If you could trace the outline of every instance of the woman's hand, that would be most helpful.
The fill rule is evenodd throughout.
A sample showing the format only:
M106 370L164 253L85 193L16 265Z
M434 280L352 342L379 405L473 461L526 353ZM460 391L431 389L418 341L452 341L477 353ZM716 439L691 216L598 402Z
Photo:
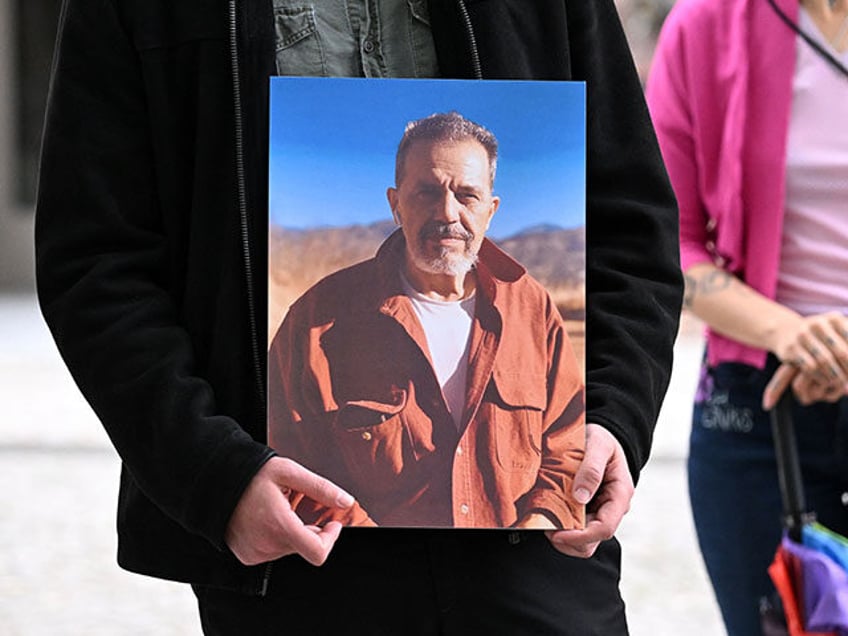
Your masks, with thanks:
M774 333L774 343L770 348L781 361L794 367L799 371L797 385L812 388L815 382L815 392L832 385L848 384L848 318L836 311L786 320Z
M814 375L802 372L794 365L787 363L782 363L770 380L763 394L762 401L762 408L767 411L772 409L777 403L784 392L791 386L797 400L803 405L807 405L820 401L835 402L848 394L848 384L833 382L821 383Z
M749 346L773 352L783 363L763 395L764 408L769 409L790 385L799 401L805 404L823 400L834 401L845 395L848 384L848 317L838 312L830 312L803 317L795 311L764 296L731 274L710 263L699 263L686 269L686 306L718 333Z

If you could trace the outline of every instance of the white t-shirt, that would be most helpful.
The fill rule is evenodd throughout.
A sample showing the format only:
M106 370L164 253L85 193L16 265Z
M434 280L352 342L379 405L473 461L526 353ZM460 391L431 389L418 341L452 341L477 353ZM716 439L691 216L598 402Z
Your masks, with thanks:
M429 298L416 291L403 276L404 290L411 303L425 335L433 368L450 412L457 427L461 427L461 420L464 410L471 328L475 311L476 295L457 301L440 301Z

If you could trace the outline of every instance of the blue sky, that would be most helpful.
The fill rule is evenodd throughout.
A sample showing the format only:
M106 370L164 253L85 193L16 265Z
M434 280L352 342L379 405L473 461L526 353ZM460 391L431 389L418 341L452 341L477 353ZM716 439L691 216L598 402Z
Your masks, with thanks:
M500 239L543 222L568 227L584 226L585 192L585 90L582 82L561 82L430 80L383 80L273 77L271 81L271 115L269 209L272 223L292 228L362 224L392 219L384 191L394 184L394 156L406 122L435 113L455 110L492 131L499 140L499 162L494 191L502 200L487 234Z

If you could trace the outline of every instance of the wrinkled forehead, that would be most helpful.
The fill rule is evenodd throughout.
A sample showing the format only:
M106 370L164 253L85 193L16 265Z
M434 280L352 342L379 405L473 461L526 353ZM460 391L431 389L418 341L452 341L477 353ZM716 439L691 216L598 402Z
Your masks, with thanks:
M399 180L405 180L409 178L422 179L450 166L456 169L467 180L482 181L481 185L491 187L492 165L485 147L472 137L458 140L451 139L439 140L417 140L410 144L399 168Z

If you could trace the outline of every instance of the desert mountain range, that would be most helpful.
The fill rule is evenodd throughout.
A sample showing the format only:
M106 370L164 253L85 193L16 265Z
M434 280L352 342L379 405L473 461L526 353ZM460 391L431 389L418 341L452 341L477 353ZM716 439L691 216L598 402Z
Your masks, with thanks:
M269 333L275 332L290 304L312 285L325 276L342 268L372 257L382 242L396 227L390 220L371 224L340 227L314 228L301 230L271 226L269 233ZM566 229L549 225L530 227L508 237L492 240L527 268L530 273L548 289L566 320L583 321L585 305L585 228Z

